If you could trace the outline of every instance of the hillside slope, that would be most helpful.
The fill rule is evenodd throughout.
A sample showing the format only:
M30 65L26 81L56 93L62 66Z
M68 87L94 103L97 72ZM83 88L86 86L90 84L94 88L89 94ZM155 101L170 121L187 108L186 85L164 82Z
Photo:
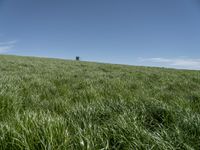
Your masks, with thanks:
M0 56L0 149L103 149L196 149L200 148L200 71L192 71L144 67L140 67L82 62L52 59L25 57L7 56Z

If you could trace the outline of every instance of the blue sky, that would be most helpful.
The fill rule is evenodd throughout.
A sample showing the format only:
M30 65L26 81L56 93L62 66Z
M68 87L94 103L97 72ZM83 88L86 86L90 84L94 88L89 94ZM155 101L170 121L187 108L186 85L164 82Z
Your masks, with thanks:
M194 69L200 69L200 0L0 0L0 53L5 54L10 54L32 56L52 57L68 59L73 59L77 56L80 56L82 60L135 65L158 66L177 68Z

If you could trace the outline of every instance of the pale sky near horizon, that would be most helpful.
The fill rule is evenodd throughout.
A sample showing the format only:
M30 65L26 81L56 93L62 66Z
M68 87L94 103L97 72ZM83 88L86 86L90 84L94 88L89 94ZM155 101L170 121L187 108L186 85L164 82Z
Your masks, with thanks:
M76 56L80 56L82 60L89 61L107 62L111 63L135 65L156 66L189 69L196 69L200 70L200 0L109 0L0 0L0 54L9 54L31 56L53 57L57 58L72 59Z

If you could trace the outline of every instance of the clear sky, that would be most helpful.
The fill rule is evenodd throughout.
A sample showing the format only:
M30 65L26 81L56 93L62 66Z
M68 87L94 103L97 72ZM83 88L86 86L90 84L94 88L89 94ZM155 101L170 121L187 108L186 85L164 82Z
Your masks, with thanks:
M77 56L80 56L82 60L114 63L123 64L138 65L159 66L180 68L193 69L200 69L200 0L0 0L0 53L7 54L50 57L69 59L73 59Z

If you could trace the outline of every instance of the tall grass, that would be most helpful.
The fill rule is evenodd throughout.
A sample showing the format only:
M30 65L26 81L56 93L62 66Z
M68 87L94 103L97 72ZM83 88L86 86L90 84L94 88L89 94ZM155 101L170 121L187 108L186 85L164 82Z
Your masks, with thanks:
M0 56L0 149L28 149L32 150L37 149L96 149L104 150L109 149L167 149L200 149L200 71L194 71L128 66L92 63L40 58L8 56Z

